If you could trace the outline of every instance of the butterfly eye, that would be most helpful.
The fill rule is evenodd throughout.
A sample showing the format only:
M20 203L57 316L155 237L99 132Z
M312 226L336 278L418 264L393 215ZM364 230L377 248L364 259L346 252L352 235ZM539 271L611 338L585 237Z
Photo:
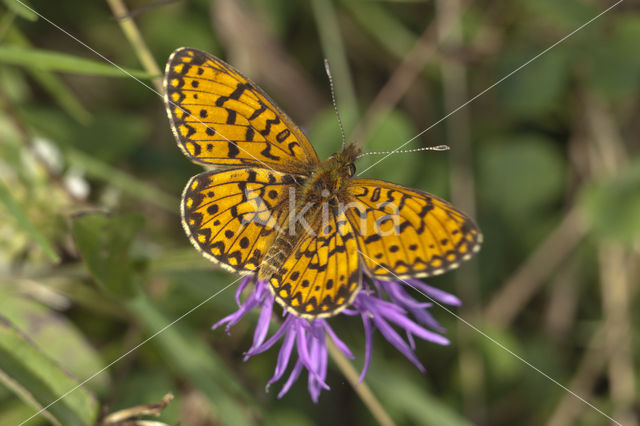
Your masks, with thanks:
M350 177L354 176L356 171L356 167L354 163L352 163L348 165L349 169L349 177Z

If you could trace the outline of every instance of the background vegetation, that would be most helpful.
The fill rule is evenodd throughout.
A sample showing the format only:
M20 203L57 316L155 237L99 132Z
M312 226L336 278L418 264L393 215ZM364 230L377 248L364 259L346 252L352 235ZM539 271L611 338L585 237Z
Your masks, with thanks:
M284 398L263 391L276 363L276 350L242 362L242 353L250 346L255 315L233 327L231 337L209 326L236 308L230 288L181 318L235 278L214 268L189 245L179 223L178 202L184 183L201 169L187 161L175 145L161 98L153 89L153 59L163 67L170 53L179 46L197 47L224 58L261 85L305 130L322 158L339 149L340 140L322 62L326 56L332 64L338 100L348 134L371 150L392 150L428 128L405 148L449 143L450 152L394 155L366 173L420 188L448 199L476 219L485 235L485 245L475 261L428 283L459 295L464 304L455 317L435 306L432 314L448 328L449 348L418 342L417 353L429 370L424 376L381 338L375 342L373 363L366 381L385 412L398 424L457 425L607 424L611 421L551 381L551 377L625 425L639 424L637 395L639 339L636 327L640 216L640 91L640 9L633 2L623 2L505 80L501 80L614 3L599 0L431 1L234 0L161 2L127 1L152 61L140 62L133 26L121 28L111 9L120 2L32 0L28 3L41 17L15 0L3 0L0 11L0 424L17 424L99 371L92 379L28 424L90 424L106 413L159 400L170 391L175 397L158 419L170 424L354 425L375 423L375 419L334 364L328 377L330 388L314 406L302 378ZM331 323L356 354L355 368L362 366L363 332L358 321L335 319ZM137 81L103 60L96 52L132 72ZM475 101L446 116L471 99Z

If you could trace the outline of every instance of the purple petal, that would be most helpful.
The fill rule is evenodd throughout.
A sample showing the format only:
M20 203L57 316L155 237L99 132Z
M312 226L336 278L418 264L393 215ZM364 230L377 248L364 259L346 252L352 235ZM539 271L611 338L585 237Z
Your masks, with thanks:
M278 398L282 398L288 391L293 384L299 376L302 370L303 366L302 362L299 359L287 381L277 396Z
M443 336L427 330L409 319L408 317L401 315L393 311L387 310L379 313L385 316L387 320L393 322L407 331L425 340L431 341L431 342L443 345L447 345L451 342Z
M421 372L425 371L424 366L420 363L411 349L397 333L392 327L391 327L379 316L374 315L373 320L376 326L384 337L414 364Z
M235 294L235 299L238 306L240 307L242 304L240 300L241 295L244 290L251 282L255 277L255 275L249 275L242 279L242 280L238 286L238 287Z
M327 360L328 354L326 346L326 338L324 330L323 321L319 320L315 320L313 326L315 333L318 338L313 340L314 346L315 346L314 351L315 353L314 358L318 364L318 368L319 374L323 381L326 381L327 365Z
M358 383L361 383L364 379L369 367L372 355L373 341L373 333L368 312L364 312L361 314L365 333L365 356L363 368Z
M264 341L266 337L269 328L272 312L274 298L266 298L263 303L259 318L255 329L253 343L251 348L255 348L261 345Z
M322 387L329 389L328 385L324 384L324 379L320 377L317 369L313 362L309 353L309 349L310 343L309 338L305 334L305 329L299 323L296 330L297 334L297 346L299 359L304 365L306 367L310 374L314 375L317 380L321 383ZM307 322L300 318L298 322L302 321ZM314 339L313 335L308 336L312 339Z
M415 338L414 340L413 334L407 331L406 334L409 345L413 352L416 348L415 342Z
M376 279L372 279L372 283L374 284L375 290L376 290L378 294L381 294L383 292L383 288L384 286L387 282Z
M401 305L415 317L417 321L432 328L437 331L442 333L446 331L433 317L426 308L432 307L432 303L426 302L418 302L409 295L402 286L394 282L393 285L389 285L385 287L388 293L395 302Z
M423 309L431 307L433 303L425 302L419 302L413 298L404 290L402 286L397 284L398 283L393 283L393 285L388 285L385 289L395 302L398 303L398 302L412 308L417 309Z
M424 302L418 302L409 295L401 286L394 282L393 285L387 285L386 290L394 302L401 305L410 313L415 317L417 321L432 328L437 331L442 333L446 331L433 317L426 308L432 307L432 303Z
M267 387L274 383L281 378L285 371L288 365L295 340L296 335L295 332L289 332L286 336L283 342L280 350L278 355L278 359L273 377L267 382Z
M238 322L247 314L250 309L245 309L241 307L239 310L225 317L211 326L212 330L214 330L223 324L227 323L225 330L226 334L230 335L230 328Z
M324 382L326 382L327 369L328 365L328 354L326 346L326 341L327 340L323 339L318 342L318 346L320 362L320 374Z
M374 311L378 311L395 312L401 315L406 315L407 312L403 308L392 303L372 296L364 296L363 294L362 299L367 309L371 309Z
M225 317L213 325L211 329L215 329L227 322L225 330L226 334L230 334L230 328L243 318L246 314L257 306L262 302L260 295L261 286L261 282L257 282L254 291L247 299L245 302L240 304L237 311ZM245 283L249 280L245 279L241 284Z
M271 348L286 332L291 332L295 335L295 330L293 329L292 324L295 319L293 316L289 316L284 322L281 326L279 330L263 344L258 347L250 349L245 355L245 361L250 357L256 355L265 351Z
M442 303L453 306L461 306L462 302L455 296L437 288L432 287L426 284L419 280L415 280L411 279L405 281L406 284L423 293L433 299Z
M326 380L327 364L327 352L324 338L320 339L314 338L311 341L310 353L312 362L318 366L318 375L322 380L318 380L310 371L308 377L308 389L313 401L317 402L319 398L322 388L326 386L323 382ZM329 389L327 385L326 389Z
M308 351L308 343L306 334L304 328L300 326L299 321L295 326L295 331L297 335L297 347L299 359L305 366L308 370L312 369L310 357Z
M354 359L355 357L347 346L335 333L329 325L328 322L323 320L325 330L338 349L346 356L350 359Z
M358 310L349 308L345 308L347 309L344 309L339 313L344 314L351 316L359 315L360 313Z
M415 309L410 309L411 314L415 317L417 321L441 333L445 333L446 329L439 324L435 319L427 310L419 309L413 310Z

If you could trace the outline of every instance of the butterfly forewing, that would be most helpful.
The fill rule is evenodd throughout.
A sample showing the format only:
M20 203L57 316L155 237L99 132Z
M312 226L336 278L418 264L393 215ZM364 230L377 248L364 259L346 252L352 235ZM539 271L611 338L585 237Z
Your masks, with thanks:
M299 128L256 86L226 63L204 52L182 47L172 54L167 64L164 83L165 103L174 133L180 147L187 157L196 163L215 165L235 165L248 164L283 171L300 172L319 162L315 151Z
M228 170L204 172L191 179L184 191L182 203L182 211L183 225L191 241L206 257L235 271L248 272L257 272L265 253L275 237L278 227L286 221L287 211L288 188L292 185L293 179L290 175L261 168L239 168Z
M426 193L383 181L368 179L355 179L350 182L349 192L353 198L352 207L346 213L356 233L364 264L372 275L391 279L417 277L425 277L439 274L456 267L463 261L468 259L480 248L481 236L476 226L469 218L445 201Z

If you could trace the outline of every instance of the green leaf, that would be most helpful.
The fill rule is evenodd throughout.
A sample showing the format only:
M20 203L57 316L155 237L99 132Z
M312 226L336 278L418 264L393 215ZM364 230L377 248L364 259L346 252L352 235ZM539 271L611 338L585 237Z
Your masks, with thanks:
M29 235L40 247L52 262L56 262L60 259L57 254L47 239L28 218L25 212L12 196L9 190L4 183L0 180L0 202L15 220L19 227Z
M504 384L513 383L522 373L523 366L521 361L504 349L484 336L479 334L474 334L475 345L482 352L488 372L492 378L492 383L499 384ZM485 333L505 347L517 354L527 353L521 346L516 338L508 330L498 329L488 324L482 329Z
M556 106L569 78L570 64L566 51L560 50L553 50L535 60L508 78L496 87L497 93L504 106L509 112L525 116L534 116L548 112ZM543 47L525 48L521 47L514 51L509 52L502 56L499 65L499 76L506 76L533 58L542 51Z
M202 391L225 424L236 425L250 425L255 423L251 420L255 415L249 407L256 404L240 385L241 381L231 371L219 357L204 344L199 336L193 334L189 329L178 324L174 324L152 305L148 299L141 295L127 303L130 309L147 328L151 332L158 332L153 341L160 349L171 365Z
M376 2L348 1L341 1L341 5L349 11L352 17L362 28L366 32L373 38L388 52L399 57L403 57L413 46L417 39L417 35L408 30L401 20L399 19L380 3Z
M420 170L425 160L424 153L394 153L385 158L385 155L374 155L366 156L358 161L356 174L364 173L362 176L385 180L408 185L414 184L410 181L416 174L416 170ZM396 111L391 111L379 124L373 131L369 140L366 145L366 151L372 152L379 151L391 151L412 138L417 132L405 115ZM421 146L419 137L403 148L415 148ZM365 172L369 165L373 167Z
M18 425L36 412L31 406L24 404L19 398L7 398L9 399L2 398L0 404L0 424L5 425ZM37 426L49 424L51 423L46 421L48 413L43 418L41 417L33 420L29 423L29 426Z
M586 212L592 226L593 231L600 236L622 242L632 244L640 234L640 160L636 159L633 163L618 172L616 176L595 182L587 186L580 195L580 201Z
M314 119L307 134L317 153L320 159L324 160L334 153L340 151L342 142L341 135L334 108L326 108ZM354 110L341 112L341 118L345 129L350 129L356 122L357 117Z
M111 64L96 61L63 53L45 50L6 45L0 47L0 63L22 66L44 70L65 72L89 75L115 77L134 77L147 79L153 77L144 71L124 69L122 70Z
M638 47L637 43L640 38L640 18L636 16L628 16L620 19L606 40L590 45L588 49L584 49L579 52L588 66L584 67L587 74L589 86L612 101L625 98L633 99L640 84L640 57L637 53Z
M30 21L34 22L38 20L38 15L31 9L29 4L27 0L23 0L19 1L15 0L3 0L6 7L17 15L21 17Z
M519 6L523 7L531 11L534 16L528 19L540 21L547 29L550 25L551 29L558 33L558 39L562 33L567 33L577 28L598 14L599 10L596 8L594 3L577 0L565 0L561 1L553 0L538 0L534 1L524 0L518 0Z
M24 401L38 411L62 397L64 397L49 407L41 414L47 417L53 424L74 425L86 425L95 423L98 413L98 405L94 396L84 387L77 387L79 383L57 364L39 350L29 338L21 332L5 317L0 314L0 381ZM73 389L75 391L64 395Z
M441 395L433 395L416 381L416 374L406 372L411 370L405 370L388 364L383 368L371 369L366 377L375 393L383 403L385 409L392 410L408 419L407 424L450 426L467 426L471 424L441 399Z
M149 123L137 115L107 111L98 112L89 126L77 126L71 140L75 148L107 163L113 163L135 150L142 142L149 139Z
M18 328L23 331L32 339L37 342L45 355L56 361L66 370L76 377L84 378L92 375L103 368L104 364L96 351L82 334L75 324L55 311L46 306L0 286L0 312ZM86 386L95 391L105 390L109 381L109 375L103 374L93 379Z
M72 232L77 248L90 272L97 282L105 289L114 294L125 297L131 297L136 292L135 279L136 262L130 255L130 247L135 234L142 228L143 219L140 215L131 214L111 217L97 213L91 213L74 218L72 224Z
M558 200L564 189L565 164L560 153L551 141L541 137L533 136L512 136L481 144L483 148L479 155L479 167L480 183L479 187L484 188L483 196L508 218L518 222L527 221L533 216L539 214L541 209Z

